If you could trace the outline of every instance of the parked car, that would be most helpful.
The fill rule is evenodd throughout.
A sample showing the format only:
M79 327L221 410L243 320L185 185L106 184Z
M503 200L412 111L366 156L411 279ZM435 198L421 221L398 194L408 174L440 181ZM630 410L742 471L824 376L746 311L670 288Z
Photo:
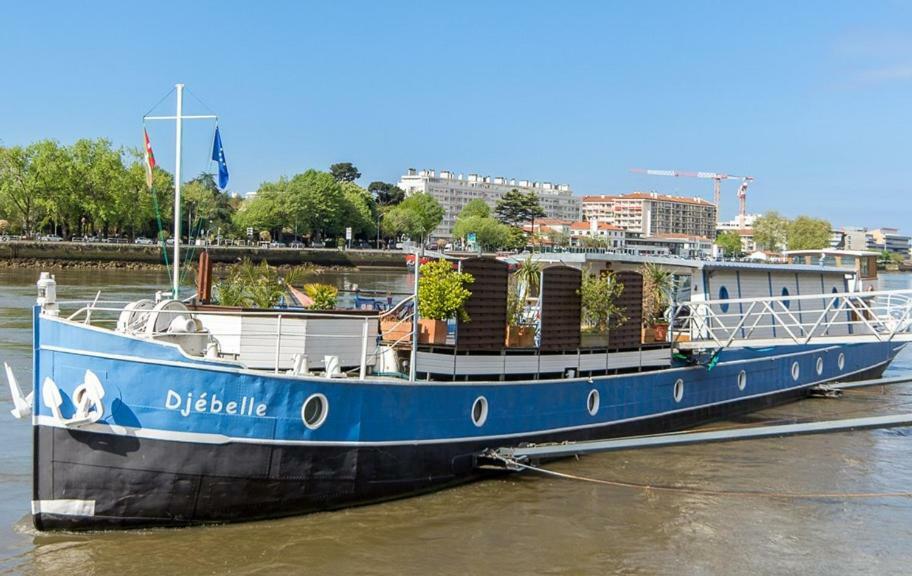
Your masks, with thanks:
M154 241L150 239L145 237L137 237L134 241L135 244L142 245L152 245Z
M275 241L271 241L268 246L271 248L285 248L286 246L283 242Z
M39 238L40 241L49 242L59 242L63 240L63 238L55 234L53 234L49 235L43 236Z
M10 241L12 238L8 235L0 235L0 242Z
M322 248L326 247L325 241L321 240L312 240L310 244L311 248Z
M294 241L289 244L290 249L291 248L295 248L300 249L305 247L303 243L299 241Z

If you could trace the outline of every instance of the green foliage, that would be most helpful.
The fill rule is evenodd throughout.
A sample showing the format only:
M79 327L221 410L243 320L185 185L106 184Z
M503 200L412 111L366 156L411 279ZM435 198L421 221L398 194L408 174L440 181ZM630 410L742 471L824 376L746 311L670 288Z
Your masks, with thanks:
M740 235L736 231L730 230L719 233L715 241L715 244L724 251L725 256L736 257L742 255L743 253Z
M512 326L520 326L525 325L527 319L522 316L529 298L537 298L539 295L542 266L539 262L533 261L530 257L521 263L509 278L507 308L508 324Z
M652 262L646 262L642 268L643 284L643 321L646 326L653 326L664 319L664 314L669 304L673 278L671 272L659 265Z
M460 216L454 225L453 234L457 237L466 239L471 232L476 234L476 242L484 251L493 251L505 247L510 241L510 228L490 217L476 216L464 217Z
M582 316L581 320L585 328L595 333L606 334L610 328L617 327L623 324L627 321L625 310L617 305L617 300L623 292L624 286L616 278L613 273L608 273L598 276L589 272L584 272L581 286L578 291L581 297L582 311Z
M464 272L457 272L449 261L443 259L428 262L420 266L420 277L418 289L418 306L420 317L435 320L446 320L457 316L463 321L470 321L463 307L472 293L465 287L475 281L472 275Z
M338 290L335 286L319 283L311 283L303 285L304 293L314 301L308 308L312 310L331 310L335 309Z
M335 163L330 166L330 173L335 180L341 182L352 182L360 178L361 174L353 164L349 162L345 162L343 163Z
M499 220L504 223L513 226L521 226L524 222L534 221L535 218L543 217L546 214L540 205L537 194L531 191L526 193L521 192L516 189L513 189L504 195L497 203L495 208L495 212Z
M285 293L288 285L295 283L302 277L310 271L306 268L294 268L282 277L278 269L269 265L265 260L256 265L248 259L244 259L239 263L231 266L223 279L215 283L214 288L215 299L219 305L228 306L270 308L278 304Z
M788 224L787 231L787 244L789 250L821 249L829 246L831 231L831 226L828 221L805 216L800 216Z
M369 184L367 191L376 196L376 203L381 206L391 206L400 203L405 197L405 192L396 185L379 181L374 181Z
M330 173L308 170L289 179L283 177L276 181L263 183L254 197L243 202L234 217L235 226L239 233L248 227L272 232L273 237L278 237L285 229L300 235L319 237L340 235L348 225L352 227L354 235L372 235L375 231L374 203L368 192L350 181L337 181Z
M385 232L391 235L405 234L414 240L418 240L423 244L426 238L442 221L444 213L442 206L433 197L426 193L418 193L410 196L387 212L382 225Z
M784 249L787 244L787 238L789 223L788 219L780 215L778 212L770 211L757 218L753 225L754 242L760 249L772 251L778 251Z
M521 250L527 245L527 238L523 230L517 227L508 226L508 237L506 242L504 248L508 250Z
M463 218L476 217L487 218L491 216L491 209L485 201L481 199L473 199L465 205L458 215L458 218Z

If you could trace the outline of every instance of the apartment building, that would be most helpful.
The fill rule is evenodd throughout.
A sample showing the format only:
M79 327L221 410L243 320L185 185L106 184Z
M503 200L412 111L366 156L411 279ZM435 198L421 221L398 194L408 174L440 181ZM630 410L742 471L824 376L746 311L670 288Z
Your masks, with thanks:
M448 171L422 170L408 169L398 182L398 186L409 195L416 193L428 193L436 199L444 209L444 216L441 223L432 234L432 238L451 238L453 226L461 210L472 200L483 199L493 210L498 201L507 193L514 189L524 193L533 192L538 196L539 202L548 218L576 221L580 216L581 198L573 195L571 188L566 184L553 184L549 182L537 182L469 174L465 176Z
M716 232L717 206L704 199L664 195L652 192L636 192L628 194L584 196L582 203L583 220L594 220L621 227L628 231L639 233L646 237L668 234L680 234L696 237L714 238Z

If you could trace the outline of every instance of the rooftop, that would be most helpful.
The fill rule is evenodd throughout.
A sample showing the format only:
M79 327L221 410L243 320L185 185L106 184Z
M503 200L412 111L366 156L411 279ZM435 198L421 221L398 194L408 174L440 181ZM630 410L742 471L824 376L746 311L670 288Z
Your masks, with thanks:
M631 193L616 195L589 195L583 197L583 203L591 203L610 202L616 200L657 200L669 202L687 203L704 206L714 206L716 205L704 199L697 197L684 197L661 194L654 192L633 192Z

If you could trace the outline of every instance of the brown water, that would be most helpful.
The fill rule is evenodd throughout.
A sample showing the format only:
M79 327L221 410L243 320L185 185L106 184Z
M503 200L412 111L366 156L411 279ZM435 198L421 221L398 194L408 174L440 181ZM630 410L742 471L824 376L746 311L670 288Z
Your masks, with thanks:
M361 508L276 521L186 529L94 534L40 534L32 530L28 513L30 494L30 426L9 416L9 395L4 385L0 400L0 572L61 575L80 574L516 574L912 574L912 498L890 497L783 498L776 492L825 493L891 492L912 490L912 429L884 430L614 453L551 464L552 469L588 477L624 481L640 485L692 487L710 491L756 490L763 495L746 496L606 486L525 474L508 476L412 499ZM911 411L912 384L854 390L838 400L810 399L746 417L741 421L848 417ZM23 381L30 381L30 306L34 299L34 271L0 272L0 359L11 362ZM89 297L102 287L107 298L147 295L152 285L167 286L167 278L160 274L112 272L58 273L61 297ZM361 272L329 274L323 281L360 284L362 288L386 290L405 287L405 276L396 272ZM912 288L912 275L884 275L882 285L888 288ZM912 372L912 352L906 350L895 362L888 375Z

